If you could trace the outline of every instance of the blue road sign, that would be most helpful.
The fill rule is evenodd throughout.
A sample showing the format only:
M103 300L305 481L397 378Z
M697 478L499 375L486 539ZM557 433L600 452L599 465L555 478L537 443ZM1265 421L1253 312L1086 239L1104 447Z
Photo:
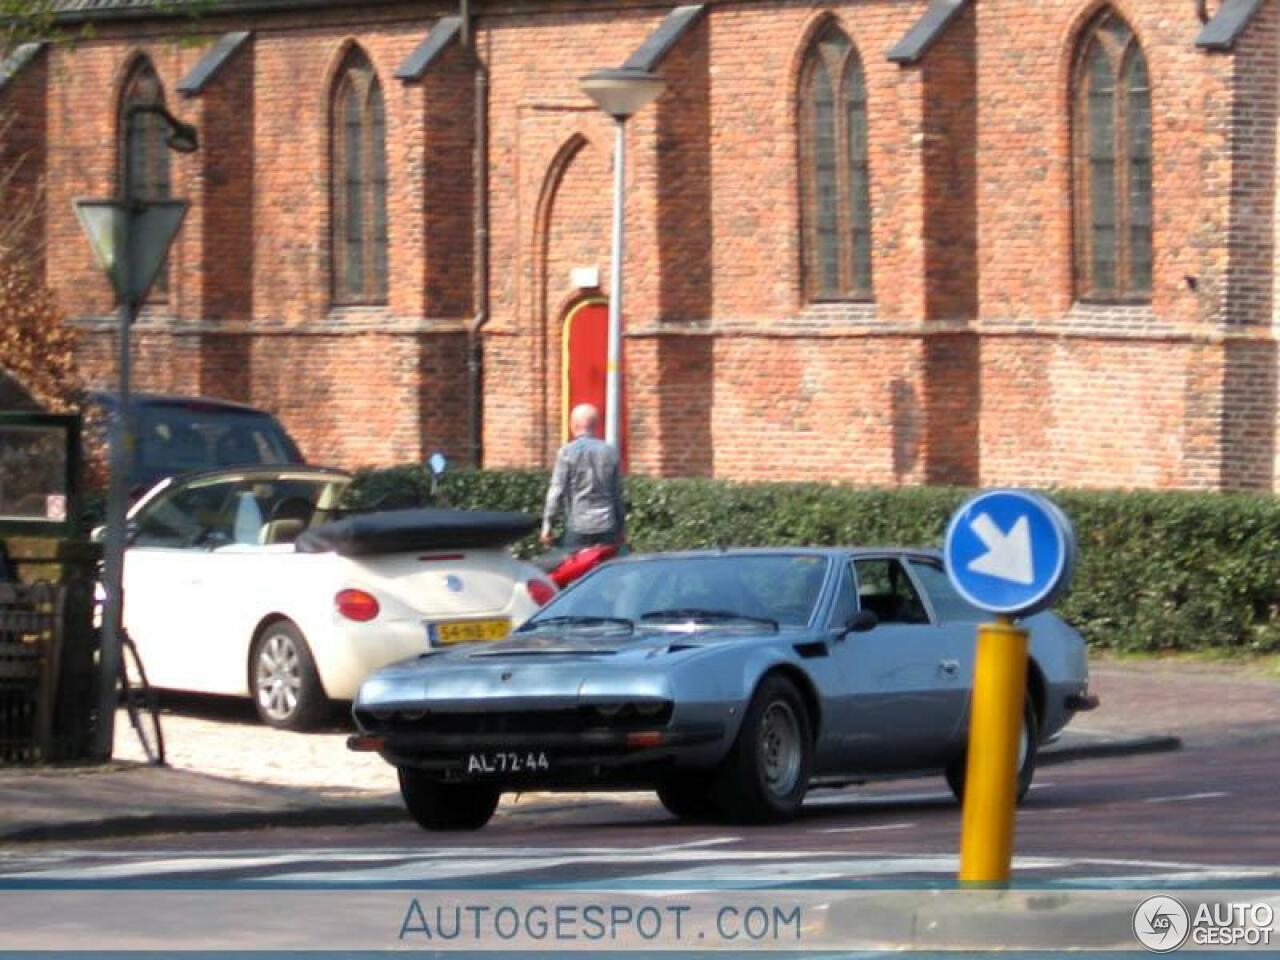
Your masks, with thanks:
M1071 522L1053 502L1038 494L1016 490L996 490L979 494L962 505L949 522L944 549L946 569L953 586L971 604L991 612L1016 616L1026 615L1049 607L1068 585L1075 566L1076 542Z

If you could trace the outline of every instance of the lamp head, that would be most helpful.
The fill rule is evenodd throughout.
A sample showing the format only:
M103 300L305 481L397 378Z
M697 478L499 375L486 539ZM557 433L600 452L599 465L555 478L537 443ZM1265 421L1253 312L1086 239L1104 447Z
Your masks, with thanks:
M599 70L580 78L580 87L602 110L620 121L624 121L658 97L666 87L662 77L637 68L621 68Z

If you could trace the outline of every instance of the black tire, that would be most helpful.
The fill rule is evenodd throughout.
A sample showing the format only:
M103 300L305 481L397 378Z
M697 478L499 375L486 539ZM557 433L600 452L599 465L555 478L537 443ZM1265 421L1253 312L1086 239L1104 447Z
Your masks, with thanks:
M1021 803L1029 792L1035 772L1038 755L1038 721L1029 691L1025 698L1023 732L1026 748L1022 764L1019 768L1016 801ZM948 785L959 802L963 803L967 755L967 751L946 767L945 774Z
M398 768L400 788L406 807L413 818L424 830L435 831L458 830L476 830L486 825L494 814L500 799L500 789L483 784L448 784L433 780L421 771L410 768Z
M715 819L718 811L711 789L711 785L704 776L696 774L686 774L677 779L673 778L659 783L657 787L657 794L664 807L677 818L694 822L706 822Z
M295 624L287 620L278 620L264 628L252 646L249 667L249 679L251 695L260 718L269 725L281 729L303 731L315 728L329 715L330 707L305 638Z
M803 698L793 682L778 674L769 674L760 682L746 710L737 738L717 773L712 789L712 796L721 812L731 821L747 823L777 823L793 819L799 811L807 789L812 764L813 742L811 723Z

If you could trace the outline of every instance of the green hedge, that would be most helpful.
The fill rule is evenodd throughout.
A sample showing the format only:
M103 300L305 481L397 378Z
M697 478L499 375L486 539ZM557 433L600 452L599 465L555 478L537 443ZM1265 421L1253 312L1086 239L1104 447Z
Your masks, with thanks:
M1074 521L1080 544L1080 561L1072 588L1058 608L1096 647L1132 651L1224 648L1244 652L1280 651L1280 500L1269 496L1150 492L1053 491L1052 495ZM814 484L742 484L696 479L665 480L634 477L627 482L630 541L639 552L715 546L823 544L940 545L948 516L971 491L955 488L868 489ZM441 489L452 506L540 512L548 475L539 471L458 471L444 477ZM351 506L368 507L387 497L428 502L430 475L418 465L361 472L349 495Z

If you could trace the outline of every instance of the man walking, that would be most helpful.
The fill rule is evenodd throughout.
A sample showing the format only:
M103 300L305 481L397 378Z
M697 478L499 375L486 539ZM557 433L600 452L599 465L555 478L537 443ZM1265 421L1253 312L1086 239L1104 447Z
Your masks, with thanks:
M545 547L553 543L552 528L558 516L564 513L565 529L562 545L568 549L603 543L621 543L624 538L625 516L622 494L621 469L618 450L595 436L600 414L592 404L580 404L572 410L569 422L573 440L560 447L546 499L540 540Z

